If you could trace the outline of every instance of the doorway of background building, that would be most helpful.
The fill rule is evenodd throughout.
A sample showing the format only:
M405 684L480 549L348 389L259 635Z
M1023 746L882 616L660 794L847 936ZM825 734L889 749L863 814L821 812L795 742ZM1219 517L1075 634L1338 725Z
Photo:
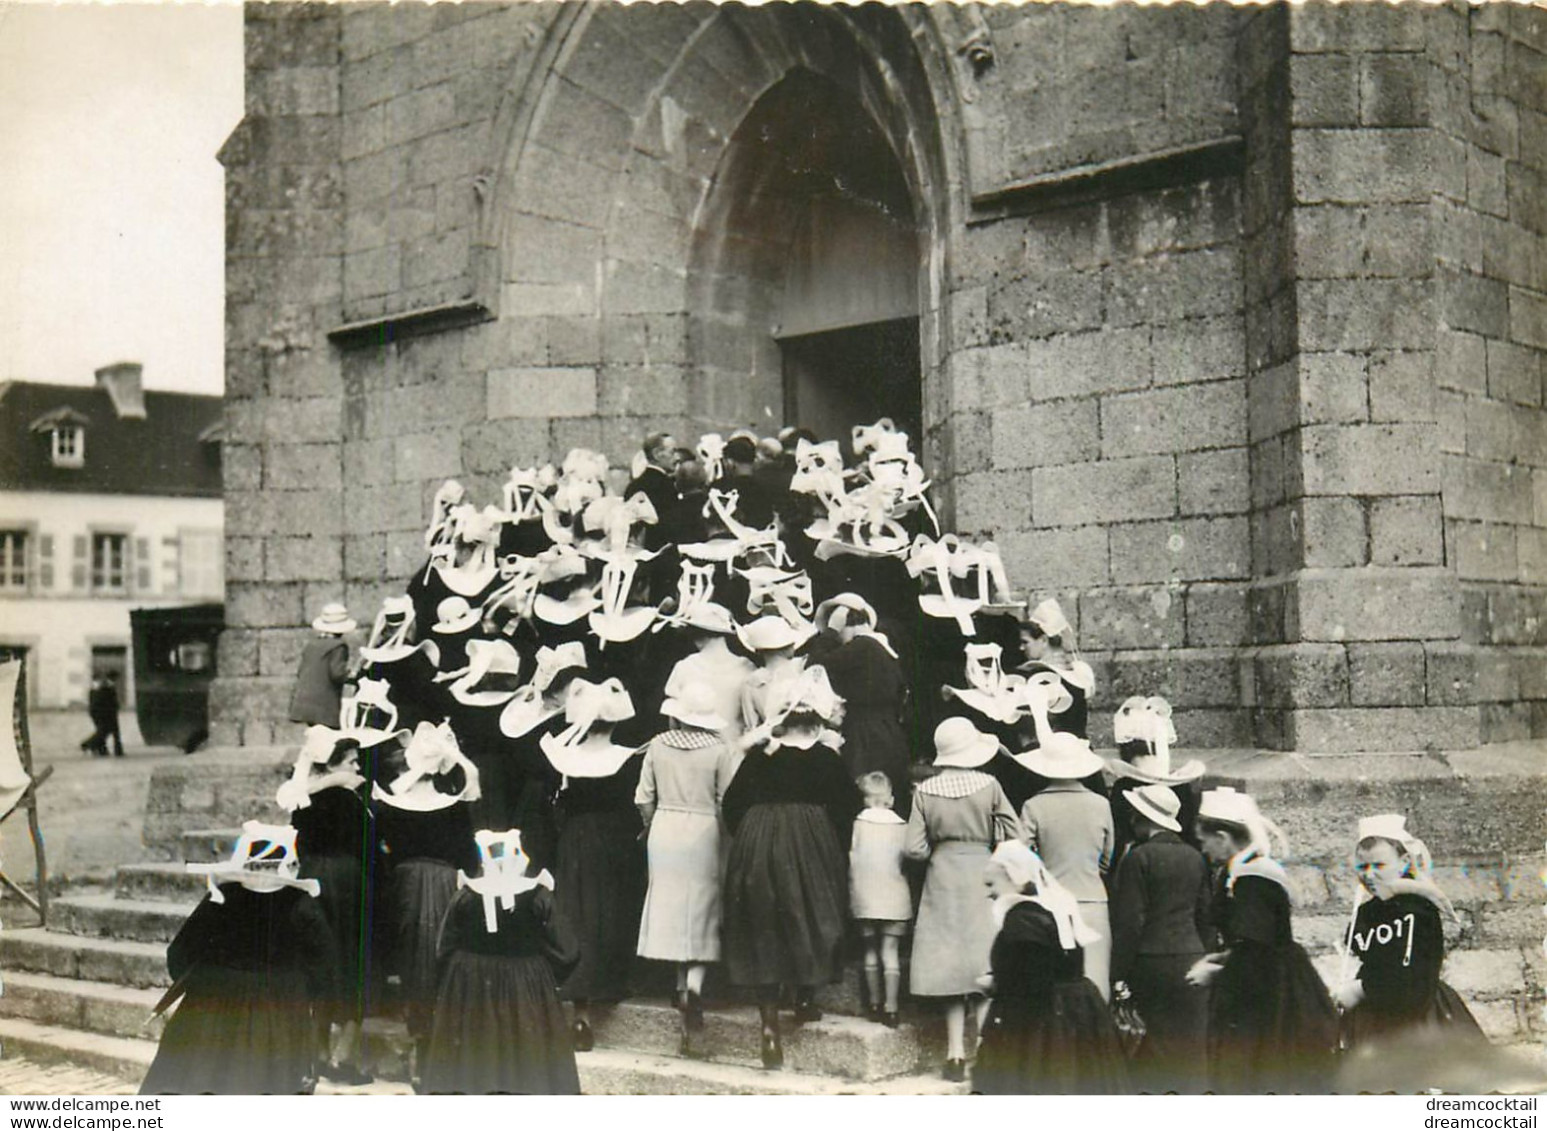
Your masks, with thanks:
M848 453L851 426L890 417L898 429L908 433L916 451L921 443L922 417L918 318L913 316L778 339L782 355L786 421L811 429L820 439L839 438Z

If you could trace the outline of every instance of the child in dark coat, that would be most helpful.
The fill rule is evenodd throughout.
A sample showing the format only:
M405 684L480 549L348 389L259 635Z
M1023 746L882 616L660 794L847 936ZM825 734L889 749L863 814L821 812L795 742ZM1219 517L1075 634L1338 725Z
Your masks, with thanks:
M1207 931L1211 881L1208 867L1201 854L1179 837L1181 801L1171 789L1161 785L1150 785L1124 792L1132 810L1136 842L1118 866L1110 907L1113 938L1112 976L1117 998L1130 995L1147 1029L1131 1070L1140 1091L1185 1093L1197 1087L1205 1049L1208 998L1203 990L1186 982L1187 971L1206 953L1202 938Z

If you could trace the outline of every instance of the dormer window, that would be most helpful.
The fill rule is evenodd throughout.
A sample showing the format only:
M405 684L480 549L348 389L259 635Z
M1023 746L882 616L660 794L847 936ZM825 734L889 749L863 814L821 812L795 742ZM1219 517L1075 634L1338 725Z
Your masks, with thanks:
M33 422L29 429L34 433L47 433L49 437L52 466L63 468L80 468L84 466L87 416L69 407L61 407L44 415Z
M84 461L85 435L84 428L74 424L60 423L52 429L52 461L55 466L75 468L83 467Z

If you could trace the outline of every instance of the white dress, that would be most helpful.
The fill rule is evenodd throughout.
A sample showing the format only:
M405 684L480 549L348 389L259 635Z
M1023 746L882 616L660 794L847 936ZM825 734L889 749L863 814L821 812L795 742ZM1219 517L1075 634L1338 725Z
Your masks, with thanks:
M656 805L647 840L649 883L640 925L637 954L650 959L683 962L712 962L721 957L721 835L720 802L742 760L737 747L710 732L673 730L657 736L646 749L635 803Z

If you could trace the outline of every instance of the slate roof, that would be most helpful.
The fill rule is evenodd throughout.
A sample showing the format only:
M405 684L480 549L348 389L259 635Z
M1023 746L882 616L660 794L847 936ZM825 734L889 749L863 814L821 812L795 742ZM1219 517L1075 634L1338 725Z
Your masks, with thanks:
M220 396L145 391L145 419L119 419L108 392L102 387L12 382L0 384L0 490L194 497L220 497L222 493L219 434L223 411ZM85 464L77 469L53 466L51 422L61 419L79 421L85 430Z

